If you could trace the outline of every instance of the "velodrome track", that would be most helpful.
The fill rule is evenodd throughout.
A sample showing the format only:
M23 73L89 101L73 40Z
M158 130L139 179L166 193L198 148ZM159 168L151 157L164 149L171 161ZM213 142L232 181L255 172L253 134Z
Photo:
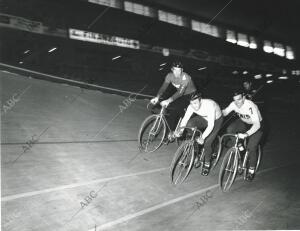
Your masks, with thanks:
M150 154L139 153L136 140L139 127L144 118L149 114L145 108L147 101L139 98L120 112L120 106L127 97L38 79L30 78L1 70L1 98L2 106L15 95L18 100L11 108L5 110L1 107L1 190L2 230L84 231L103 230L198 230L267 229L300 229L300 201L299 158L300 154L298 112L292 108L287 111L282 111L274 106L268 115L271 126L271 130L265 148L260 172L252 183L236 180L230 192L222 193L217 185L219 165L208 177L202 177L198 170L193 170L185 183L175 187L169 181L169 166L177 146L173 144L163 147L157 152ZM205 194L210 195L206 203L199 207L200 198Z

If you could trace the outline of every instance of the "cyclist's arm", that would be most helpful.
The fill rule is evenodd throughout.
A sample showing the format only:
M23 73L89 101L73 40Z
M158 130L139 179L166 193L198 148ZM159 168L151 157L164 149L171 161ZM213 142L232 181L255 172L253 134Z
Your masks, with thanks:
M224 116L228 116L227 115L234 110L233 107L233 101L228 107L222 110L223 117Z
M261 126L258 113L257 110L256 108L256 110L254 109L251 114L251 119L253 123L253 124L250 129L245 133L249 134L247 135L250 136L259 130Z
M157 94L157 97L160 98L163 94L167 88L170 83L170 79L169 74L165 77L165 80L161 87L160 88Z
M207 118L208 124L205 130L202 135L203 140L205 140L205 138L207 138L212 131L214 127L215 121L215 112L213 107L209 108L209 113Z
M179 126L179 127L183 127L186 126L186 125L193 113L193 110L191 106L188 106L188 107L184 116Z

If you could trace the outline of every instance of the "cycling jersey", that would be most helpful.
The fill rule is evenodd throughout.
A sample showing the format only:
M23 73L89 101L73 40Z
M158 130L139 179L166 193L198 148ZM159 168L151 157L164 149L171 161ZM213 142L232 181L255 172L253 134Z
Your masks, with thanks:
M207 122L207 126L205 130L202 135L203 140L204 139L209 136L209 135L212 131L214 127L215 120L219 119L222 115L221 109L220 108L218 104L214 101L210 99L201 99L201 101L200 108L197 110L190 104L187 109L184 118L183 118L180 126L185 126L190 118L193 114L194 113L204 118Z
M245 122L245 123L254 125L256 126L252 126L248 132L247 130L247 133L249 136L256 132L260 127L260 123L262 120L262 118L259 110L256 104L255 104L251 101L246 99L241 107L242 108L238 108L235 103L236 102L232 102L227 108L226 107L223 111L224 116L228 115L231 111L235 111L243 122Z
M174 74L171 71L165 78L165 80L158 93L159 98L164 92L170 83L176 88L177 88L177 92L171 97L173 101L183 95L187 95L195 92L196 90L196 88L191 78L187 73L183 72L182 73L180 77L176 78Z

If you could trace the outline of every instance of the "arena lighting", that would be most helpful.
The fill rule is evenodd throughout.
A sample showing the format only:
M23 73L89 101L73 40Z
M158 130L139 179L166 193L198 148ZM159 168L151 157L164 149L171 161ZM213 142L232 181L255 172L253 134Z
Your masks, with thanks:
M115 60L121 58L121 55L115 57L113 57L112 60Z
M165 68L159 68L159 71L161 71Z
M228 38L226 40L227 42L234 43L234 44L238 42L237 41L236 39Z
M273 83L273 80L268 80L266 83L271 84L269 83Z
M296 76L300 75L300 70L292 70L292 75L298 75Z
M260 74L258 74L253 77L256 79L261 79L262 77L262 75Z
M26 53L30 52L30 50L26 50L25 52L24 50L24 54L28 54Z
M167 48L163 48L162 51L163 56L169 56L170 54L170 50Z
M168 63L163 63L158 66L162 66L161 67L166 65Z
M272 77L274 75L270 74L266 74L266 77Z
M240 73L239 72L235 70L235 71L232 72L232 74L236 75L236 74Z
M249 48L253 49L257 49L257 45L254 43L250 43Z
M289 78L286 76L281 76L277 78L280 79L284 79L285 80Z
M202 68L198 68L198 70L203 70L207 68L208 67L200 67Z
M23 64L23 61L19 61L19 64Z
M50 53L57 49L56 47L53 48L48 51Z
M244 75L248 74L248 71L244 71L243 73Z

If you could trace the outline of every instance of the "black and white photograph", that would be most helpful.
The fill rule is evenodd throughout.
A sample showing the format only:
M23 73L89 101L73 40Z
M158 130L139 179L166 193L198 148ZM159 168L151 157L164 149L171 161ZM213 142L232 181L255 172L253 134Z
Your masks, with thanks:
M0 231L136 231L259 230L300 230L300 6L300 0L277 1L264 0L68 0L0 0L0 86L1 188Z

